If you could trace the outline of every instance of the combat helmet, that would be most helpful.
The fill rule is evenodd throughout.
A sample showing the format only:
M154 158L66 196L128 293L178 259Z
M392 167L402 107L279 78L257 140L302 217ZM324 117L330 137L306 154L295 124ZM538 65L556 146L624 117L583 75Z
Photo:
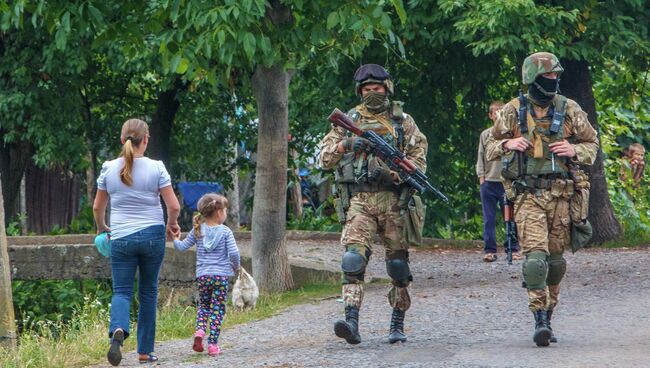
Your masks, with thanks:
M522 69L522 82L527 85L532 84L538 76L547 73L555 72L562 73L564 69L562 67L558 58L554 54L546 52L538 52L528 56L523 62Z
M361 96L361 87L366 84L375 83L383 85L386 89L388 95L392 95L394 92L394 86L389 74L384 67L377 64L365 64L360 67L356 71L353 78L356 83L355 89L357 95Z

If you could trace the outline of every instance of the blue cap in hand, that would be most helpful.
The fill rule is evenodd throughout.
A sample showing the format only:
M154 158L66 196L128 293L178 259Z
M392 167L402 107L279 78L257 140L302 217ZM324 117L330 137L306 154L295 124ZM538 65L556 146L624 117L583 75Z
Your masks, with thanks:
M102 233L96 236L94 240L94 243L99 253L105 257L110 257L110 233L108 232L102 232Z

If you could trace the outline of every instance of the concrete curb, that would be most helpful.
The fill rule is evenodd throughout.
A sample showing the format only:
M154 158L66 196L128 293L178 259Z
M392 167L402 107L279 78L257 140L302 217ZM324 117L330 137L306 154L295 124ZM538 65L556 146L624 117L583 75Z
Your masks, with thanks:
M71 234L67 235L43 236L11 236L7 237L9 246L36 245L59 244L93 244L95 235L91 234ZM422 248L458 248L462 249L481 248L483 243L479 240L435 239L437 238L424 238ZM320 240L335 241L340 239L340 232L300 231L291 230L286 233L286 240ZM252 232L248 231L238 231L233 233L237 241L252 239Z

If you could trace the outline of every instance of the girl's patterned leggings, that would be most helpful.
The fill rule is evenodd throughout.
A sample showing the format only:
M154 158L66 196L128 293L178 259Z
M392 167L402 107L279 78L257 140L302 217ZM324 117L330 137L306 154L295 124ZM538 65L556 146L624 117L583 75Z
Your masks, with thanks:
M196 321L196 330L202 330L208 335L207 325L209 320L209 331L208 344L216 344L220 333L222 321L225 316L228 285L228 276L206 275L197 278L199 294L199 303Z

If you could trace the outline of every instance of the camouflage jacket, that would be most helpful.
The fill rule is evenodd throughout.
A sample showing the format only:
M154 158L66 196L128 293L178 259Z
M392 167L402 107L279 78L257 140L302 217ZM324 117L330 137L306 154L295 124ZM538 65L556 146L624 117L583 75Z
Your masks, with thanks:
M588 120L587 115L575 101L567 98L566 113L563 125L564 133L564 138L571 141L576 152L576 157L570 160L573 162L590 165L594 163L599 145L597 133ZM486 156L488 160L499 160L505 153L503 145L508 139L516 138L521 136L519 125L516 99L513 99L502 108L497 114L497 118L494 125L491 138L486 145Z
M416 166L424 172L426 172L426 158L428 146L427 138L419 129L411 116L404 112L402 121L404 132L404 147L403 152L409 160L413 162ZM322 140L319 144L320 151L319 158L319 166L325 169L333 169L344 154L337 151L337 146L348 133L344 128L333 126L331 130ZM355 123L363 130L368 130L368 125L377 126L376 122L362 115ZM379 135L384 136L387 132L386 130L380 131L374 129ZM384 111L385 118L388 119L388 113ZM348 114L355 111L353 108Z

